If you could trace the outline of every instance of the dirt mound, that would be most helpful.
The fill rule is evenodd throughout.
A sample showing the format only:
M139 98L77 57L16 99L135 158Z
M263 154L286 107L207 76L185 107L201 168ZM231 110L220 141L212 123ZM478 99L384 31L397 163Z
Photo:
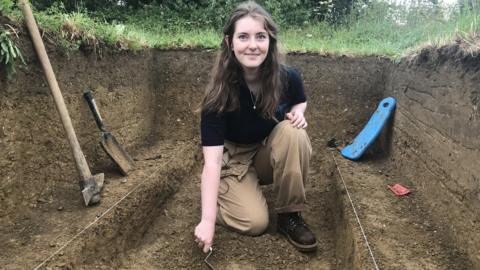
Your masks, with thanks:
M433 71L440 67L445 65L454 66L460 66L463 71L468 72L478 72L480 68L480 37L472 36L456 40L454 44L444 45L440 47L432 46L428 46L413 54L406 59L405 60L417 66L423 66Z

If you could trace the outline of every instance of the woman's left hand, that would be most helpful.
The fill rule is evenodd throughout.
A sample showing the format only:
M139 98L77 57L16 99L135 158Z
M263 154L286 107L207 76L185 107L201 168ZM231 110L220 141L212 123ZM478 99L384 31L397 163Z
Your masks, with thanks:
M289 119L292 125L297 128L306 128L308 125L304 116L303 112L294 110L293 110L286 114L287 119Z

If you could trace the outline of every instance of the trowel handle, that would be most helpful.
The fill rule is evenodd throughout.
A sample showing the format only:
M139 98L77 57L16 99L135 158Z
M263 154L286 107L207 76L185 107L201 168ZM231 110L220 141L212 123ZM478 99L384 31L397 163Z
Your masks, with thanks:
M91 91L88 90L88 91L84 93L84 98L85 98L87 102L89 107L93 114L98 128L103 132L107 132L107 131L104 124L99 112L95 101L91 92Z

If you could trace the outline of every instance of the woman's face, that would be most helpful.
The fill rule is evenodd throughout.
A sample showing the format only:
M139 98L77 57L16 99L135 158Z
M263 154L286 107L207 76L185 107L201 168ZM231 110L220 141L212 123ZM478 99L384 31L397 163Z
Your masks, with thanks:
M255 70L263 63L267 56L269 47L269 36L264 27L262 19L257 19L247 16L238 20L235 24L235 31L232 40L232 49L236 58L244 69L248 69Z

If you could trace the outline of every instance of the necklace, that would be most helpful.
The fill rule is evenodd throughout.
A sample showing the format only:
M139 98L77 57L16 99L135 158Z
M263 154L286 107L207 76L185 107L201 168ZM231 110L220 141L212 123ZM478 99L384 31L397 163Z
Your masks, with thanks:
M254 99L252 92L249 90L250 95L253 106L253 109L256 110L256 98Z

